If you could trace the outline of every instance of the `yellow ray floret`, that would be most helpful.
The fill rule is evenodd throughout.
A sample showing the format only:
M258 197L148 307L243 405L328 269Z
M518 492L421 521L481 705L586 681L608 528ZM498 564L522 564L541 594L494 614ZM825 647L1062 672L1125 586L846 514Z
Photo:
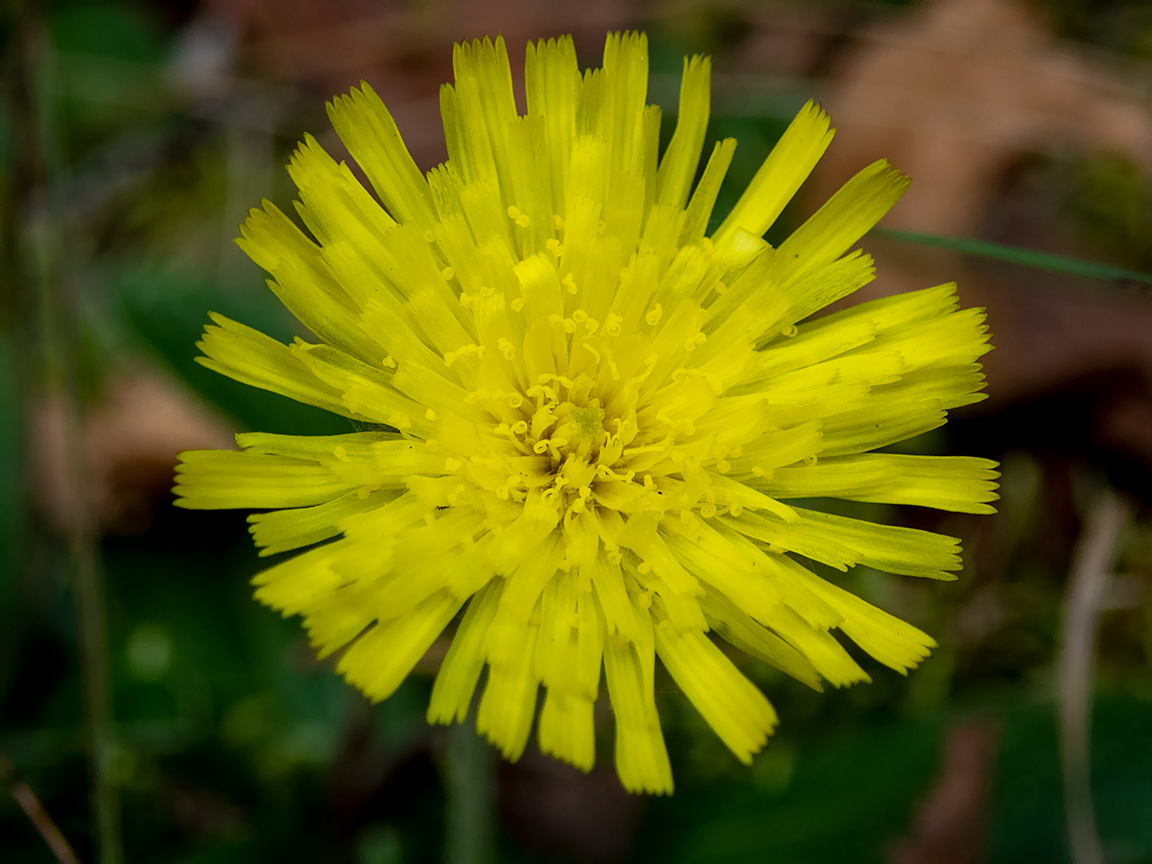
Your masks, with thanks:
M320 656L340 652L336 669L373 700L388 698L437 639L457 622L431 695L429 722L462 722L475 704L478 729L513 760L523 752L536 725L539 749L587 771L595 761L599 701L605 692L615 717L615 762L623 785L634 792L670 793L673 781L655 699L656 658L738 760L749 762L778 724L776 711L721 645L725 642L817 689L870 680L843 639L902 674L925 659L932 638L806 569L808 559L842 572L858 564L908 576L952 580L961 566L958 541L928 532L871 523L797 506L824 497L987 514L996 496L996 464L983 459L871 453L943 424L947 410L982 399L979 359L989 348L982 310L960 310L951 284L869 302L821 318L813 314L873 279L872 260L852 247L901 197L910 181L883 160L863 169L776 249L762 239L827 148L834 130L819 105L805 105L714 235L704 235L736 142L716 144L694 188L709 115L710 62L701 56L686 60L675 130L659 155L660 110L647 104L647 39L641 34L615 34L607 39L602 68L580 73L570 37L538 42L526 48L526 113L518 112L506 46L500 38L455 46L453 83L440 91L449 161L422 175L389 112L367 84L329 104L330 119L376 195L308 136L289 163L303 229L271 203L251 212L237 242L271 277L269 286L316 339L286 345L214 313L200 344L202 364L231 377L350 418L363 430L335 436L239 435L239 450L183 453L176 489L180 507L255 509L250 529L262 555L295 552L255 577L257 599L287 614L299 614Z

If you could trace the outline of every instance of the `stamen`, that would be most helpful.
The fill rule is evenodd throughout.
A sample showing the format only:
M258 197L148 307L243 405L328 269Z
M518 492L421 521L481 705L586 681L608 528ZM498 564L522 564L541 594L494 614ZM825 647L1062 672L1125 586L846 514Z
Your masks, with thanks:
M522 228L526 228L530 226L532 220L527 215L514 206L507 207L507 215L514 220L517 225Z

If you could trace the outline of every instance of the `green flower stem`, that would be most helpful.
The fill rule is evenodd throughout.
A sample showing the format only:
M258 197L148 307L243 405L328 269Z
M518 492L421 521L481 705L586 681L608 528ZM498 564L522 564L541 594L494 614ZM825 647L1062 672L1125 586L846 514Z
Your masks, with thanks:
M464 723L452 726L449 732L447 771L448 802L446 864L490 864L494 861L495 825L495 762L492 749L476 732L474 710Z

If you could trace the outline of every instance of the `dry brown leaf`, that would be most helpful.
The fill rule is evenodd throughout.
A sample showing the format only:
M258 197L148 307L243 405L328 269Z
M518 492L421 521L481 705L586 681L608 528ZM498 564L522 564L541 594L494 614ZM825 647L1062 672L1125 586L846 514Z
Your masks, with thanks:
M232 432L224 421L173 382L154 371L125 370L109 379L104 397L82 416L80 435L86 478L77 483L68 459L66 424L70 422L67 404L58 396L46 396L33 408L31 440L35 486L41 507L52 523L63 530L73 523L78 507L87 507L98 529L111 533L136 533L147 528L156 505L169 499L177 453L187 449L234 448ZM87 487L86 501L79 498Z

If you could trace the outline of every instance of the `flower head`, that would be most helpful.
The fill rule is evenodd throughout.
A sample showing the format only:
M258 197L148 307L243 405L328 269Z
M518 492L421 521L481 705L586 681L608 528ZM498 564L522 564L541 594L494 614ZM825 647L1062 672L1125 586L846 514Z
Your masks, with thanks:
M433 689L427 718L444 723L464 720L486 665L477 728L514 760L526 747L541 685L540 750L587 770L595 757L593 710L603 676L615 716L616 766L629 790L671 791L672 779L654 699L655 657L733 753L747 763L778 723L774 708L719 647L721 639L817 688L868 680L835 631L899 673L920 663L934 643L928 636L809 571L805 558L843 570L859 563L897 574L946 579L961 566L955 539L831 515L787 502L824 496L990 513L996 465L983 459L870 453L943 424L947 409L982 399L979 356L989 349L981 310L959 310L950 284L810 317L874 277L870 257L849 249L901 197L909 180L882 161L865 168L776 249L761 239L832 140L827 114L811 103L802 109L728 216L710 236L705 231L736 141L717 143L693 189L709 114L709 60L686 60L675 134L658 157L660 109L646 104L647 44L644 35L609 35L602 68L580 74L571 38L529 44L526 63L527 113L518 114L504 43L485 40L455 47L455 82L440 91L449 160L425 175L417 169L384 105L366 84L329 104L330 120L377 193L375 198L309 136L290 160L304 232L271 203L250 212L239 245L272 276L271 289L319 341L286 345L216 314L201 343L203 364L233 378L346 416L374 430L318 438L261 433L236 436L241 450L185 452L176 489L185 508L260 508L250 527L264 555L311 547L256 576L257 598L286 614L299 614L321 655L342 651L337 670L373 700L389 697L441 633L461 616Z

